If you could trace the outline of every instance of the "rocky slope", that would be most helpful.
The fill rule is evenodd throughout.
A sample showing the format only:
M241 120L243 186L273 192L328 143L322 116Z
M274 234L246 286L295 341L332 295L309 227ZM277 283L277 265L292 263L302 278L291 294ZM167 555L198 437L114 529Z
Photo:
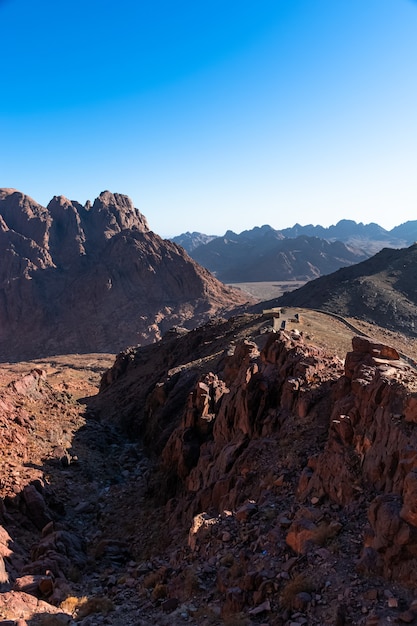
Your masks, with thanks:
M415 370L400 360L396 349L357 336L344 364L333 354L304 341L299 327L287 332L271 333L268 321L263 316L245 317L194 331L183 337L168 337L152 358L153 347L120 355L112 369L104 376L96 407L105 423L118 423L133 436L139 436L161 459L161 473L154 478L152 489L165 502L168 529L164 528L170 548L158 572L167 598L181 602L186 599L177 582L183 568L178 559L178 550L196 579L194 592L218 617L204 623L224 623L237 613L241 623L296 624L386 624L397 618L411 624L417 619L413 590L415 583L413 484L417 437L414 426L417 419L417 379ZM191 346L196 346L191 363L187 358ZM220 336L226 343L220 351Z
M50 367L49 382L38 361L35 371L11 383L9 372L0 391L1 446L0 519L0 616L8 625L67 624L127 626L232 625L256 626L337 625L383 626L394 623L417 623L415 479L417 452L417 371L400 359L395 347L354 335L344 362L328 348L310 341L316 330L307 310L287 317L286 331L273 332L275 312L215 320L195 330L168 332L160 343L122 352L102 377L100 394L94 396L91 382L80 383L80 371L68 369L66 381L55 373L63 359ZM339 324L328 319L328 338L333 324Z
M417 243L408 248L402 249L384 249L370 259L351 267L343 268L328 276L321 277L278 299L275 304L323 309L347 317L351 316L392 329L400 330L412 336L417 336L416 320L417 292L416 270L417 264Z
M189 258L182 248L162 239L150 230L144 217L126 196L104 192L91 204L82 205L61 196L53 198L46 208L14 189L1 189L0 194L0 359L9 360L75 352L116 352L128 345L139 345L157 340L165 330L176 324L192 328L220 310L229 310L247 300L240 292L225 287Z

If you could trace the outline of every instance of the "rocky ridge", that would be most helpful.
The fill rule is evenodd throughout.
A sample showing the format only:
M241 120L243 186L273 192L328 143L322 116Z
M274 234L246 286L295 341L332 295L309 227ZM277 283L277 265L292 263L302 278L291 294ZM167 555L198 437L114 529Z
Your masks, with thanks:
M344 362L333 353L310 342L307 312L284 331L274 332L270 315L248 315L212 322L190 332L170 331L160 343L121 353L103 377L99 395L75 402L67 393L51 388L41 371L34 372L2 391L2 418L9 426L15 452L4 457L1 520L7 553L2 553L5 573L0 600L4 618L16 624L18 616L7 611L17 599L33 602L22 619L33 625L54 611L64 620L87 624L220 624L319 625L417 623L417 604L415 596L415 495L417 380L415 369L400 359L395 347L356 336ZM46 435L47 424L56 428L53 437ZM47 453L44 442L53 440L54 444Z
M60 196L53 198L46 208L27 196L13 189L0 189L0 360L18 360L56 354L102 352L117 352L129 345L142 345L159 339L161 334L176 324L191 328L202 323L216 312L230 310L249 300L240 292L224 286L198 265L178 246L161 238L150 230L145 217L135 208L128 196L103 192L94 202L83 205Z
M403 248L411 245L417 240L417 220L409 221L399 225L388 231L375 223L363 224L362 222L358 223L352 220L343 219L333 225L326 227L311 224L305 225L295 224L291 227L277 230L268 225L258 226L238 234L230 230L225 233L224 238L237 242L251 239L255 240L268 232L273 233L278 237L294 239L301 236L318 238L331 242L339 241L356 250L360 250L367 256L372 256L385 247L396 248ZM198 232L186 232L171 239L185 248L189 253L198 247L206 244L216 238L222 239L222 237L209 236Z

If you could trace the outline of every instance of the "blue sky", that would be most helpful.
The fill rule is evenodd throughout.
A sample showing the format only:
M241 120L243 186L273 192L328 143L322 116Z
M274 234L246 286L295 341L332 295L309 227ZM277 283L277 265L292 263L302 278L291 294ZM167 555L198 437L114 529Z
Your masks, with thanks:
M297 223L329 225L346 218L365 223L376 222L388 229L417 216L417 2L410 0L122 0L73 0L69 3L46 0L0 0L1 47L0 62L0 187L15 187L44 205L58 194L84 203L106 189L129 195L157 234L167 237L193 230L219 235L230 229L239 232L265 223L280 229Z

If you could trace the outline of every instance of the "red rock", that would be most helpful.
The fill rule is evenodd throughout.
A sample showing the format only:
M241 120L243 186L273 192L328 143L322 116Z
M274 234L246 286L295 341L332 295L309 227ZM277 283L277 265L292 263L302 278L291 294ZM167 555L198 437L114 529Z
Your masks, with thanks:
M410 422L417 423L417 393L411 393L408 397L405 404L404 413L405 420Z
M3 556L0 555L0 584L9 582L9 576L6 570L5 564L4 561Z
M416 615L413 611L409 610L408 610L401 612L398 616L398 620L403 623L411 623L411 624L415 622Z
M403 496L403 505L400 514L401 518L415 527L417 527L417 467L414 467L405 477L404 481Z
M194 517L192 525L189 532L188 540L188 544L192 551L198 548L199 541L203 540L207 535L211 533L212 527L218 523L218 519L210 517L207 513L202 513Z
M39 597L46 597L52 594L54 586L52 578L48 576L34 575L26 575L16 579L13 588L16 591L23 591Z
M382 359L397 360L400 358L398 351L394 348L390 346L373 342L364 337L356 336L352 340L352 345L354 352L366 353L371 355Z
M14 380L10 385L15 393L29 396L38 395L42 384L46 379L46 371L39 369L33 369L30 374L26 375L19 379Z
M287 544L298 554L302 554L308 551L311 547L317 532L317 528L315 524L309 520L299 520L293 524L286 538Z

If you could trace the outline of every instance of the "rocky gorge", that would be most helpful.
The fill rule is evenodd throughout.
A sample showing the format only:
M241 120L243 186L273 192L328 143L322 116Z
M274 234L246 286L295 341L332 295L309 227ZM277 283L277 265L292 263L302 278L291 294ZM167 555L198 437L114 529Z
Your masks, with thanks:
M193 330L171 329L158 343L122 351L102 376L98 394L98 372L87 383L75 366L57 379L58 364L47 375L39 361L32 372L13 378L4 374L0 399L2 448L1 459L0 615L4 624L92 624L133 625L167 624L318 625L417 623L416 560L417 375L413 365L403 360L393 345L352 333L351 346L344 358L317 342L306 311L299 318L290 317L286 329L277 331L268 312L215 319Z

